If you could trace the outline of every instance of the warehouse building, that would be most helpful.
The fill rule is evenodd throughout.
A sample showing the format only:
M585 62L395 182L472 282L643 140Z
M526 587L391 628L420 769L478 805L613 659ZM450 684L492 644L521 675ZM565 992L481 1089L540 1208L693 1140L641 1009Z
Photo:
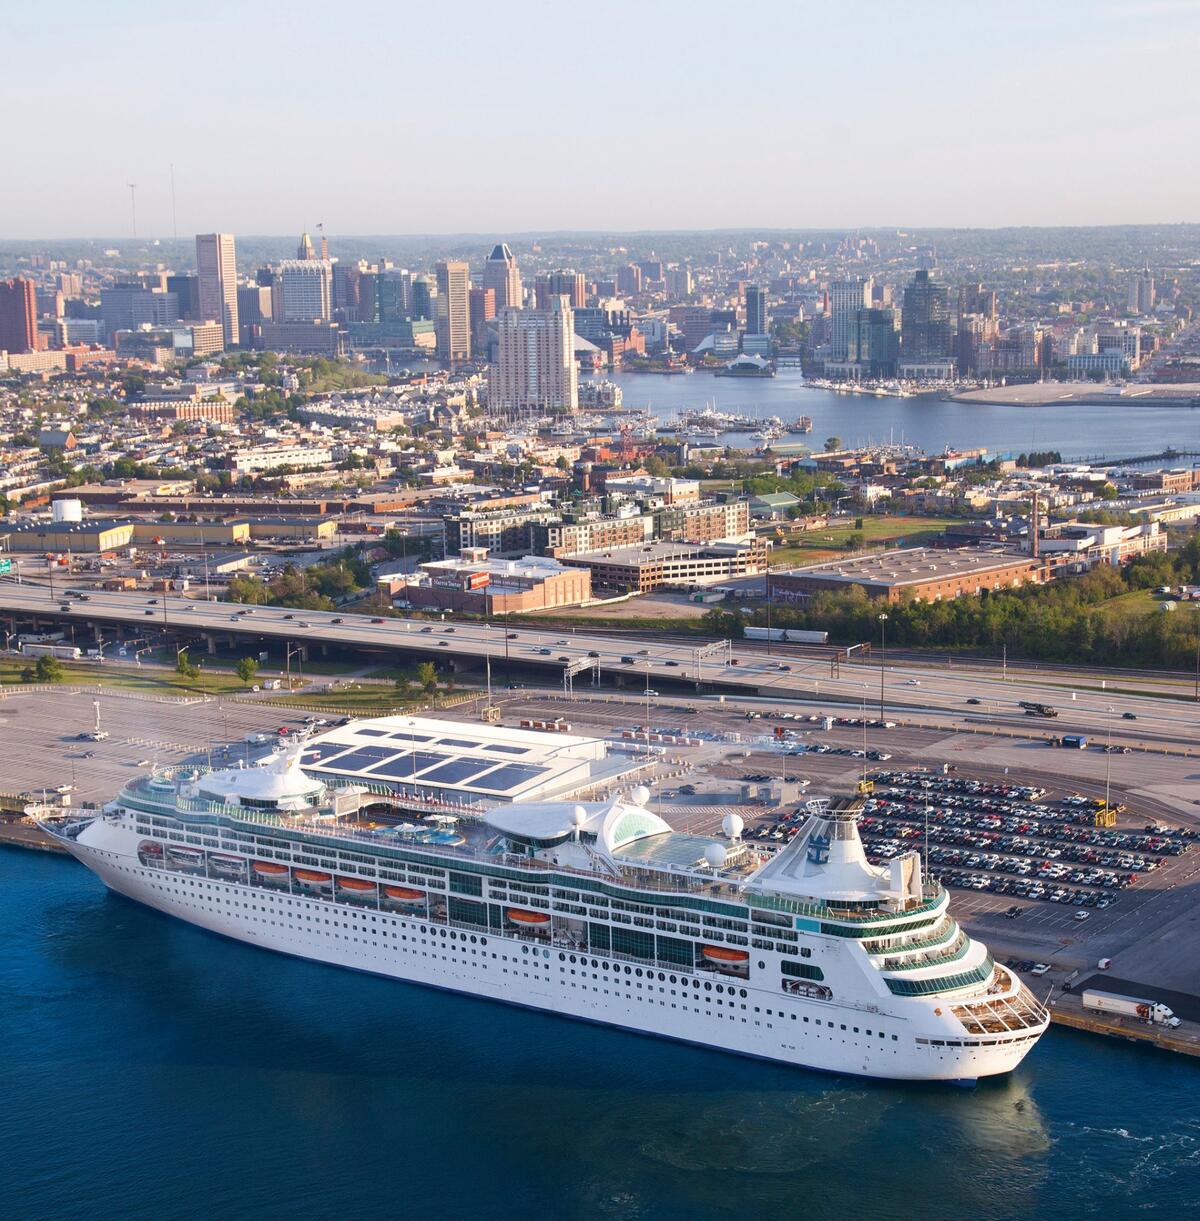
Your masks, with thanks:
M861 589L871 598L893 603L905 598L934 601L1045 582L1050 577L1054 561L1002 548L962 548L956 549L908 548L868 554L770 574L768 580L769 596L774 602L802 602L817 593Z

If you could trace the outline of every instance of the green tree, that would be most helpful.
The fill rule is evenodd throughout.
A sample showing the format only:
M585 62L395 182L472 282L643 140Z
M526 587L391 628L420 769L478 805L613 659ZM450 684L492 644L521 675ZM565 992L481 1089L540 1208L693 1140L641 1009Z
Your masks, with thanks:
M54 656L47 654L38 658L33 671L34 681L41 683L57 683L62 681L65 676L65 671L61 662Z
M257 659L247 656L241 658L236 664L235 671L240 681L247 685L251 685L259 669Z
M397 697L402 701L406 701L412 698L412 682L410 678L407 674L401 674L395 681L395 685Z
M824 448L826 452L835 452L841 450L843 446L842 439L835 435L827 438L824 443Z
M200 669L198 665L190 660L186 647L178 653L177 659L176 670L181 676L190 680L196 680L200 675Z
M426 693L431 695L436 692L438 684L436 667L432 661L422 661L417 668L417 682Z

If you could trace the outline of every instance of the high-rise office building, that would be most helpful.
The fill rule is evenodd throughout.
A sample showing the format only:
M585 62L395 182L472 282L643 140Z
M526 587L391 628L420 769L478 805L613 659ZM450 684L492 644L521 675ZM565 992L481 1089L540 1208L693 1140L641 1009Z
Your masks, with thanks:
M315 249L310 236L306 231L301 236L298 245L296 258L299 260L312 260L317 258Z
M1130 282L1128 296L1128 308L1132 313L1143 314L1149 313L1154 309L1156 302L1156 284L1153 276L1147 268L1139 276L1135 276Z
M452 365L471 359L471 343L469 301L470 276L468 263L460 261L444 261L436 264L437 300L436 304L437 324L437 354L442 363Z
M427 275L418 275L411 278L411 301L410 316L415 319L435 320L436 314L437 290L434 278Z
M504 309L497 315L498 361L489 371L489 411L506 412L527 410L575 412L578 408L578 370L575 362L573 312L565 295L551 297L546 310L528 310Z
M850 319L859 310L872 307L872 282L870 278L853 277L846 280L830 282L828 291L830 324L830 358L837 363L848 360Z
M586 284L584 274L571 269L550 272L547 283L547 304L544 308L549 308L551 298L561 295L566 296L571 309L583 308L586 303Z
M36 289L33 281L21 278L0 281L0 350L15 354L35 351L37 344L37 320Z
M222 324L226 347L238 343L239 333L235 240L232 234L213 233L196 235L199 311L200 321L216 321Z
M332 266L328 260L312 259L282 260L277 266L273 292L273 321L278 322L295 322L328 321L332 316Z
M117 284L101 290L99 311L103 334L109 338L118 330L134 330L146 325L158 327L178 321L181 315L176 294L157 288L148 288L135 282Z
M493 249L484 265L481 287L494 290L496 310L500 310L508 307L519 308L523 307L523 285L517 262L510 248L504 243L498 243Z
M750 335L768 335L770 326L767 302L767 292L765 288L755 285L747 285L745 291L746 315L746 333Z
M954 351L954 338L951 320L948 288L932 278L929 270L922 269L915 271L913 280L904 290L902 314L901 346L903 359L907 362L922 361L937 361L950 358Z
M197 276L189 274L168 275L167 282L167 291L175 294L180 318L190 320L199 320L199 285Z
M861 377L877 378L894 376L900 348L900 312L892 308L863 308L849 317L847 360L858 364Z
M641 268L633 264L629 264L619 269L617 273L617 288L620 293L626 295L637 295L642 291L643 275Z
M255 347L258 336L257 330L263 323L272 321L273 302L271 289L256 284L239 287L237 291L239 316L240 343L243 348Z
M478 353L485 354L487 345L487 324L496 317L495 290L489 287L472 287L469 291L469 307L471 332L473 349Z

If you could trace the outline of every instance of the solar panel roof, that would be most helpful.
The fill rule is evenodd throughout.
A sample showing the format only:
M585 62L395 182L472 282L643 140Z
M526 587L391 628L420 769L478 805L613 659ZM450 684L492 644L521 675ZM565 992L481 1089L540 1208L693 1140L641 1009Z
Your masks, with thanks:
M363 746L337 757L337 770L354 773L363 770L376 763L397 757L397 750L393 747L371 746Z
M474 787L495 792L508 792L546 773L550 768L515 763L502 765L477 782Z
M384 778L400 780L407 780L420 777L420 772L446 762L447 756L426 752L417 751L393 755L383 765L371 768L369 772L364 773L365 778Z
M523 755L529 753L529 748L495 743L483 743L483 749L490 751L514 755Z
M443 784L460 784L495 766L496 761L461 758L451 760L422 774L419 781Z
M477 749L481 744L476 741L448 737L439 739L437 744L440 746L446 746L470 749Z
M308 765L322 761L351 749L351 744L345 743L323 742L306 747L301 756L301 764Z

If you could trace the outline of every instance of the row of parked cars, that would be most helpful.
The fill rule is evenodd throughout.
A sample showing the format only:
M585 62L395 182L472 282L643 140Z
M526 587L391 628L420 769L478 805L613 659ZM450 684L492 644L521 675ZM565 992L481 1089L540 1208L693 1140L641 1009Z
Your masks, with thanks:
M1125 831L1008 815L981 814L965 811L939 810L932 816L944 841L976 847L995 847L1000 841L1012 842L1012 850L1113 867L1153 868L1152 858L1181 855L1191 850L1189 841L1143 832ZM922 818L920 807L878 798L873 809L882 816L915 823Z

